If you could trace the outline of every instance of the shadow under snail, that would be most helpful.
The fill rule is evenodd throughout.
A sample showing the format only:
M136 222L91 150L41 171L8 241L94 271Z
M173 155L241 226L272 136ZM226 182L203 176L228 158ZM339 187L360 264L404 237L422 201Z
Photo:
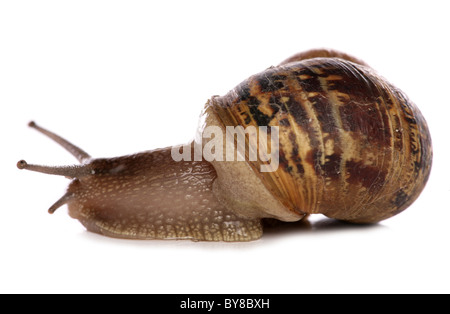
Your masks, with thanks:
M95 159L85 152L57 135L31 122L30 126L45 134L60 144L77 158L81 165L58 167L32 165L20 160L18 168L67 177L72 180L65 195L49 209L50 214L67 203L70 216L77 219L90 231L112 237L136 239L189 239L199 241L248 241L260 238L263 232L262 219L271 218L288 222L297 221L311 214L320 214L340 220L356 223L375 223L400 213L415 201L423 189L429 177L432 160L431 140L427 124L419 110L404 93L388 82L362 61L343 53L331 50L319 49L297 54L278 65L250 77L222 97L214 96L206 104L201 114L199 130L195 140L188 144L149 151L127 156L107 159ZM197 154L197 148L203 149L208 145L197 139L206 138L205 132L211 125L222 131L225 137L230 126L244 135L246 150L239 150L237 139L232 134L232 144L243 161L207 160L203 157L174 161L173 152ZM271 168L270 160L259 155L256 159L249 158L252 150L257 150L261 144L251 132L244 132L250 126L255 127L258 137L264 138L277 130L277 145L267 140L272 155L278 158L277 164ZM267 166L269 170L261 171L261 165Z

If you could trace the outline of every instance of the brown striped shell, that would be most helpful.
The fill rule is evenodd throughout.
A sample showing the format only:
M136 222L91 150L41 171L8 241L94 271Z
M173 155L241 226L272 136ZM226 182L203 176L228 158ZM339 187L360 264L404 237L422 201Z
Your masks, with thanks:
M290 211L300 214L322 213L329 217L360 223L371 223L383 220L399 213L408 207L419 196L429 177L432 160L431 140L427 124L419 110L402 91L395 87L362 62L345 54L332 57L333 53L317 58L317 53L300 54L247 79L223 97L215 97L208 103L225 126L279 126L279 168L273 172L260 172L260 161L248 161L254 171L268 190Z

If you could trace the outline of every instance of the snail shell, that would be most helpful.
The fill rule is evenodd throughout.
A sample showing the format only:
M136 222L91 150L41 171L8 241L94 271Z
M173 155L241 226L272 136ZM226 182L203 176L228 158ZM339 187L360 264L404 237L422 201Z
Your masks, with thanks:
M430 173L432 157L431 139L426 122L419 110L402 91L392 85L363 62L355 58L342 53L335 53L335 57L315 57L334 55L329 50L317 50L295 55L276 67L272 67L247 79L223 97L213 97L207 107L206 114L212 115L225 126L279 126L279 168L272 172L259 172L261 160L248 162L250 166L270 193L290 211L299 215L321 213L329 217L357 223L373 223L386 219L403 211L417 198L427 182ZM239 186L239 181L236 177L231 185Z

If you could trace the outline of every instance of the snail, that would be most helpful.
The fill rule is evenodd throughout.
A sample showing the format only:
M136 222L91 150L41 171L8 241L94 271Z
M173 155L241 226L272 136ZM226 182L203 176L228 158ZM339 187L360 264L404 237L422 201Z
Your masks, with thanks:
M373 224L400 213L413 203L422 191L429 177L432 161L432 145L427 123L419 110L404 93L378 74L364 62L342 52L318 49L297 54L283 62L248 78L224 96L214 96L206 103L200 116L199 128L194 140L187 144L164 148L116 158L94 159L86 152L57 135L31 122L30 126L51 138L78 159L80 165L56 167L29 164L23 160L18 162L18 168L67 177L72 180L65 195L49 208L50 214L67 203L70 216L80 221L88 231L112 237L134 239L189 239L197 241L248 241L260 238L263 232L262 220L269 218L287 222L298 221L312 214L322 214L328 217L353 223ZM212 138L211 128L217 132L209 143L203 139ZM211 153L217 158L206 158L205 150ZM213 138L217 145L211 149ZM239 136L245 140L239 144Z

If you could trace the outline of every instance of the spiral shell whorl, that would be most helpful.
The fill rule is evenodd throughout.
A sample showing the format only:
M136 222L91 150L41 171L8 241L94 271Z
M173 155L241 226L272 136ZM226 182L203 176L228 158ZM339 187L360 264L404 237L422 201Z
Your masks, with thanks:
M306 60L283 63L279 66L270 68L247 79L226 95L213 100L211 106L225 125L260 126L279 126L280 139L279 158L280 166L276 172L259 173L259 162L248 161L268 190L290 210L299 213L321 213L333 218L362 223L377 222L390 217L404 210L416 199L424 187L430 173L432 156L431 140L427 125L419 110L401 91L393 86L367 66L336 58L314 58Z

